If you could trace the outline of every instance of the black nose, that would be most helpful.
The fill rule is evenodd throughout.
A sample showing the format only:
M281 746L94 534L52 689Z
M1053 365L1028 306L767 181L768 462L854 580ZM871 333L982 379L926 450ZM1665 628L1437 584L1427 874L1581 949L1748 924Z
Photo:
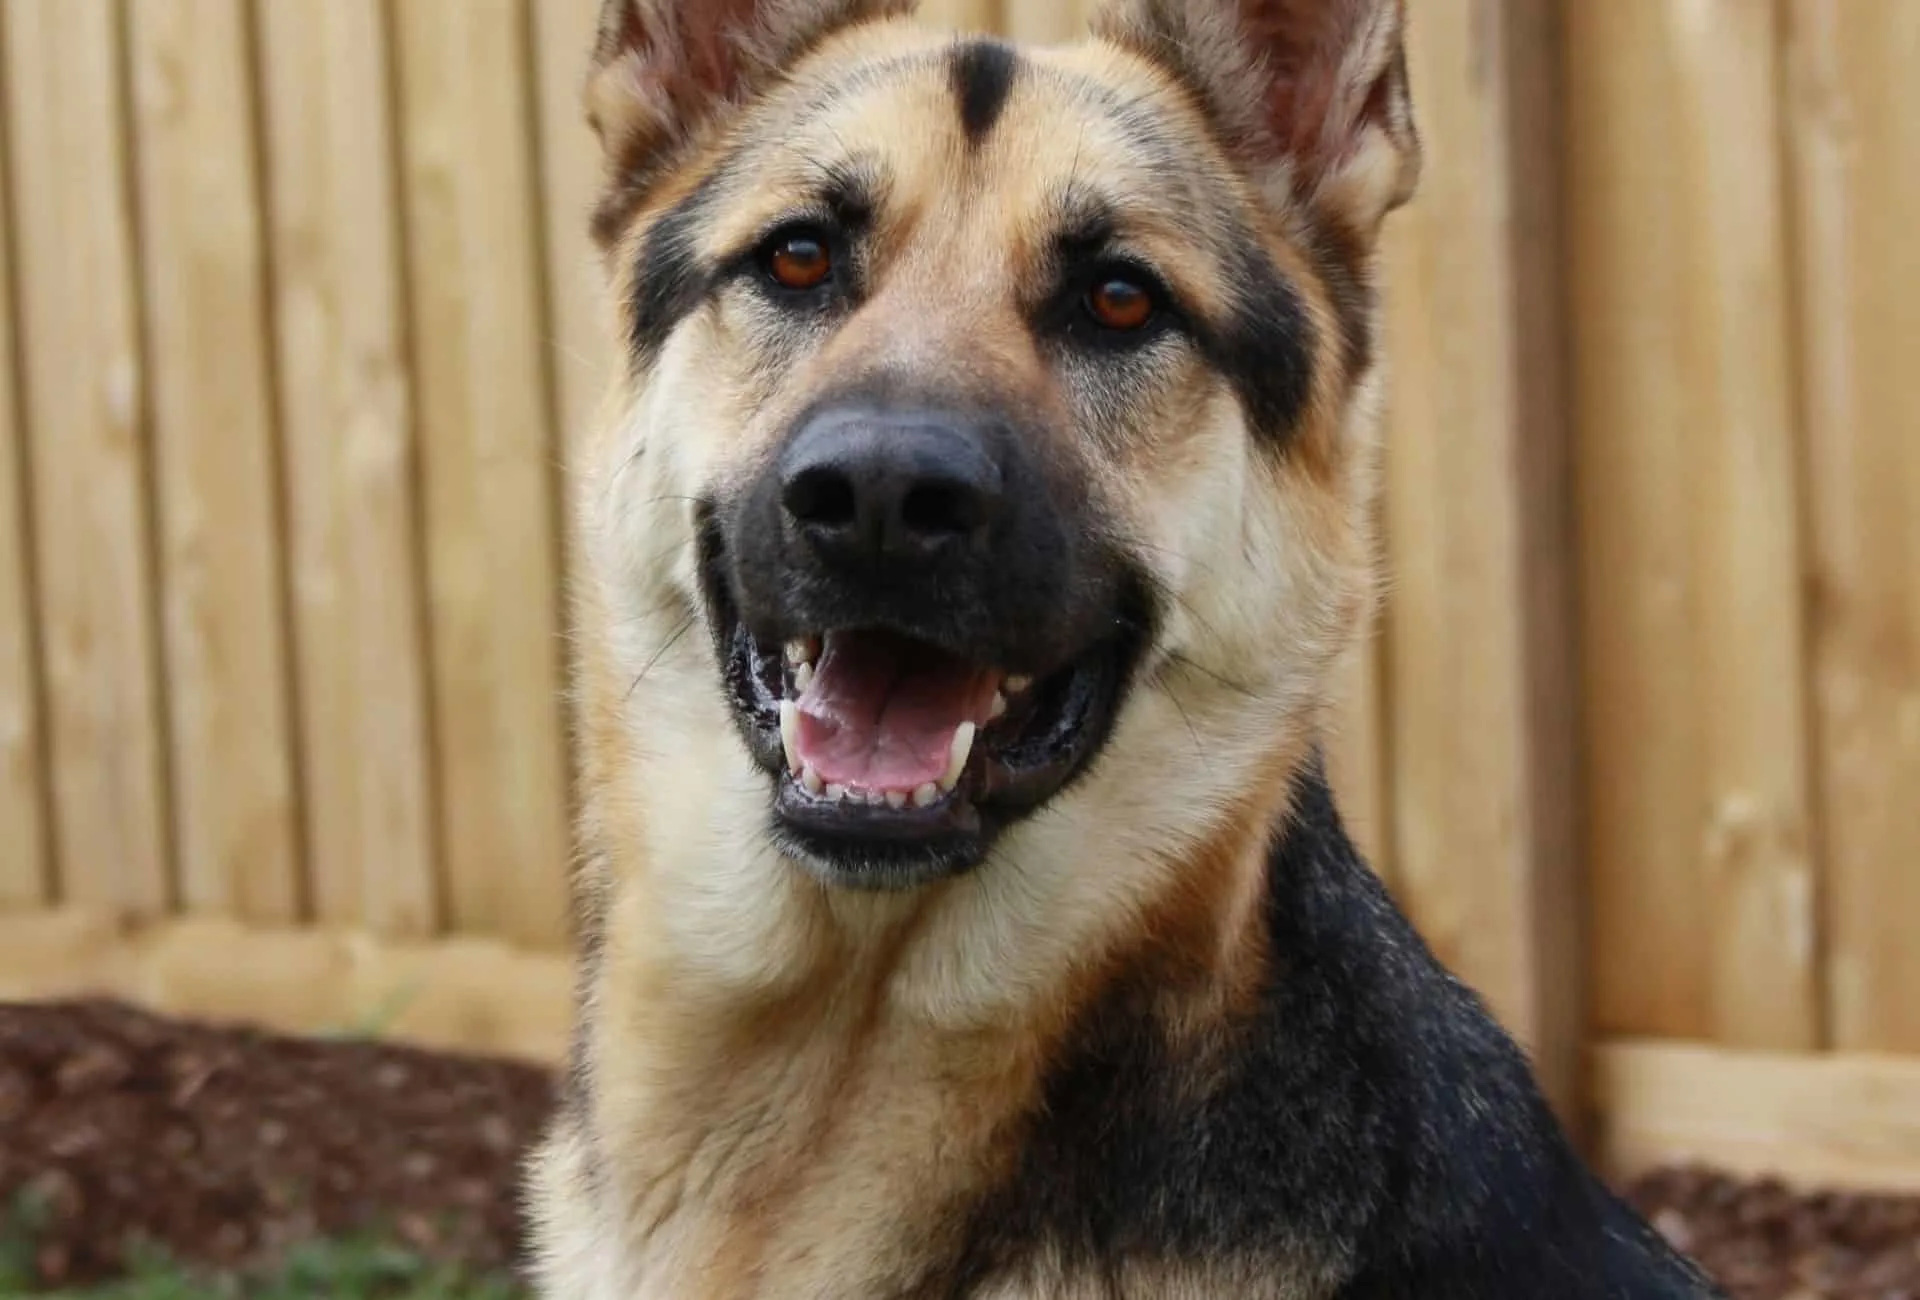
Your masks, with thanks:
M1004 485L991 425L940 412L886 412L838 408L813 416L792 438L780 461L780 501L790 530L823 558L853 563L928 557L936 552L984 543L1002 509Z

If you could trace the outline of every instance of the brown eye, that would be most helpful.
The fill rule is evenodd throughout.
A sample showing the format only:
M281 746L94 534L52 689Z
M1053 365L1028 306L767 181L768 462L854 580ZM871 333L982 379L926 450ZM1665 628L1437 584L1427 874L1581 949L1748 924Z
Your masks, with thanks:
M772 245L767 262L769 272L778 285L791 290L805 290L817 288L829 278L832 270L832 260L825 242L811 235L797 234L781 238Z
M1134 331L1143 327L1153 318L1154 306L1151 294L1140 284L1124 278L1114 277L1103 281L1090 290L1087 299L1088 310L1099 325L1115 331Z

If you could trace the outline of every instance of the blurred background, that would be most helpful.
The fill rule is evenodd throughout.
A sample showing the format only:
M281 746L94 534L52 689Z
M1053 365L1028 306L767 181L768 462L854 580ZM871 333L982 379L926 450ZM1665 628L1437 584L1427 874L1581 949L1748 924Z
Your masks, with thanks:
M1920 44L1920 0L1412 0L1410 65L1428 162L1417 201L1390 220L1386 261L1391 392L1379 506L1391 594L1348 674L1334 765L1351 818L1391 887L1435 946L1530 1045L1559 1106L1612 1171L1682 1159L1852 1186L1920 1189ZM563 492L568 454L611 359L584 222L599 163L577 103L596 0L0 0L0 998L107 992L158 1009L316 1032L382 1015L382 1030L429 1045L556 1059L568 1028ZM931 0L937 20L1047 41L1081 30L1078 0Z

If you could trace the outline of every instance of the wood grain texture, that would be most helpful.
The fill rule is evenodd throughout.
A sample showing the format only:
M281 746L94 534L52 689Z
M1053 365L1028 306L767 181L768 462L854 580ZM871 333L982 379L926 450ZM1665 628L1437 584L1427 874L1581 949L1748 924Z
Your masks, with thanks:
M1045 44L1063 43L1077 40L1086 30L1083 0L1005 0L999 23L1002 32L1015 40Z
M1572 798L1567 586L1570 561L1559 356L1553 90L1539 68L1552 42L1548 4L1528 2L1493 8L1463 0L1422 7L1410 29L1410 62L1427 150L1420 194L1389 221L1385 269L1388 303L1385 345L1392 367L1385 483L1392 608L1385 663L1392 710L1390 779L1396 893L1445 962L1486 995L1496 1012L1534 1053L1545 1086L1569 1122L1577 1122L1582 1018L1579 888Z
M1606 1041L1597 1049L1595 1099L1602 1118L1596 1155L1604 1172L1622 1179L1665 1165L1703 1163L1736 1176L1777 1177L1801 1187L1920 1192L1920 1058L1868 1053L1780 1053L1650 1041Z
M470 937L423 942L383 938L359 929L332 927L258 927L214 917L173 919L128 926L106 912L64 909L45 913L0 916L0 1001L104 996L128 1000L165 1014L262 1026L295 1034L379 1034L430 1048L509 1056L555 1067L564 1057L571 1020L572 963L563 956Z
M1606 955L1595 993L1602 1032L1673 1035L1745 1046L1804 1048L1819 1041L1799 570L1800 540L1773 8L1741 0L1683 5L1623 4L1567 6L1573 283L1586 682L1587 790L1597 951Z
M0 910L38 906L50 900L53 872L46 814L46 791L34 600L31 583L31 542L25 482L25 431L19 416L19 388L14 375L13 299L9 250L12 245L3 130L0 126L0 827L8 828L0 838ZM4 40L5 11L0 8L0 41Z
M916 14L921 22L958 31L997 32L1003 29L1002 8L1012 11L1030 4L1033 0L923 0Z
M1919 7L1900 0L1795 0L1789 12L1790 127L1806 438L1804 454L1812 548L1813 668L1833 1039L1840 1048L1920 1052L1920 731L1920 368L1920 168Z
M161 912L170 902L169 823L156 639L154 578L134 241L119 64L124 36L113 0L5 0L4 118L12 174L18 336L34 503L39 629L44 658L54 835L61 869L57 893L70 900L140 914Z
M595 33L596 5L535 3L533 10L540 196L544 217L545 277L550 335L547 349L555 379L556 411L563 457L579 442L608 383L609 370L618 358L618 330L607 309L602 291L604 272L589 232L590 213L602 180L602 157L596 137L586 121L581 92Z
M146 354L149 367L174 815L180 901L191 910L263 921L291 921L301 910L299 843L271 367L247 16L241 0L161 0L127 7Z
M396 9L412 337L422 449L440 810L449 922L463 931L536 943L558 943L565 937L566 798L559 698L557 554L554 507L557 444L550 427L534 200L527 10L514 0L412 0Z
M312 911L324 923L361 925L386 936L430 934L441 922L434 852L434 798L414 435L410 405L388 43L379 0L328 0L323 4L258 0L259 70L268 170L274 317L287 496L288 558L300 707L307 863Z

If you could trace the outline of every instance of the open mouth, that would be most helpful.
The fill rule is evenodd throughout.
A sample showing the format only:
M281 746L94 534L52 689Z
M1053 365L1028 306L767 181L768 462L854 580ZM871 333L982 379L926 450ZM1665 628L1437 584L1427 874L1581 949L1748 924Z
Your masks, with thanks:
M749 749L776 777L774 813L781 837L814 870L838 884L897 889L966 870L980 861L1000 829L1054 796L1085 768L1109 732L1122 695L1134 649L1132 637L1120 632L1056 671L1037 677L974 661L940 646L885 628L836 628L764 646L730 610L719 637L729 695Z

